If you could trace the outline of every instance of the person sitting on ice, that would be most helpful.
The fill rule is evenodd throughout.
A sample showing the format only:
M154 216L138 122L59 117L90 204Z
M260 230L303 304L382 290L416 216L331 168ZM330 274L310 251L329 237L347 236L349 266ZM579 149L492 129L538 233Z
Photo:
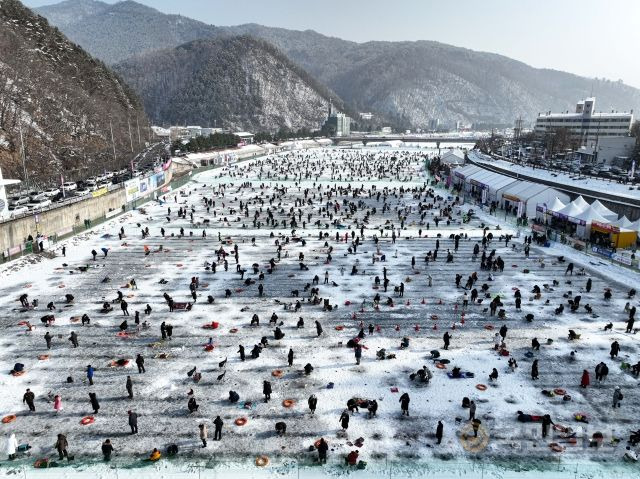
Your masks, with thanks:
M314 368L310 363L307 363L304 367L304 371L305 375L310 375Z
M497 380L499 375L497 369L495 368L493 368L491 373L489 376L489 380L491 381L495 381Z
M357 466L358 462L359 455L359 451L355 450L350 452L345 459L346 464L350 466Z
M511 357L508 362L508 366L511 371L514 373L518 366L516 359L512 357Z
M198 410L199 406L197 403L195 398L193 397L191 397L188 401L188 408L190 413L192 413Z
M102 308L101 312L106 313L110 312L114 309L113 308L110 303L106 302L104 302L102 306Z
M238 393L232 390L230 391L229 392L229 401L232 403L236 403L239 401L239 397L240 398Z
M405 349L409 347L409 345L410 341L408 337L403 337L400 344L400 349Z
M276 434L279 436L284 436L286 432L286 427L287 429L286 423L282 421L278 421L280 422L276 422L275 426Z

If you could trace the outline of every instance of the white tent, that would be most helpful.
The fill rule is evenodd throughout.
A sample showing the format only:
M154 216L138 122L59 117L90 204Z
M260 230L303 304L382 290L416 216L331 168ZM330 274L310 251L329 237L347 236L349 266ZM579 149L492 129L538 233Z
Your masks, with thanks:
M455 150L450 150L442 154L441 159L441 164L458 165L463 165L465 160L464 152L462 150L454 149Z
M572 203L573 204L577 207L581 209L581 211L585 210L589 205L584 199L582 196L578 196Z
M626 228L637 232L640 237L640 219L638 219Z
M602 204L599 200L595 200L591 205L592 208L605 218L611 221L617 220L618 214L612 211Z
M626 216L622 216L621 218L613 223L616 226L622 229L629 229L633 230L632 224L633 226L633 224Z
M576 202L578 200L574 200L574 201L566 205L565 207L555 211L553 209L554 216L567 217L576 218L585 210L590 206L584 201L585 206L583 207L577 205ZM578 199L582 199L581 195Z
M601 215L596 210L593 206L588 206L585 210L576 216L573 217L581 222L576 229L576 233L583 238L588 238L590 234L591 230L591 225L593 221L605 224L610 224L611 222L607 219Z
M556 196L552 202L547 206L547 210L552 212L559 211L564 208L567 205L564 203Z

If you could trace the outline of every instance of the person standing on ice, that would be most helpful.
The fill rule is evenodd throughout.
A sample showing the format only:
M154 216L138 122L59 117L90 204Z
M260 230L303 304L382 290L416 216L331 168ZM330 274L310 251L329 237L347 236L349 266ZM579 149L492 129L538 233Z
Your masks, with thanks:
M317 397L313 393L308 399L308 406L312 415L314 415L316 410L317 404Z
M206 424L203 423L198 426L199 428L199 436L202 442L202 448L206 448L207 446L207 442L208 432Z
M548 432L550 425L554 424L549 414L545 414L542 419L542 425L541 423L542 431L542 438L546 438L548 434Z
M9 437L7 438L6 447L6 451L8 458L8 460L14 460L16 457L16 453L18 446L18 442L16 438L15 433L11 433Z
M128 307L128 303L123 299L120 304L121 306L121 310L123 311L123 315L128 316L129 316Z
M531 371L531 377L534 381L535 380L539 379L538 363L538 359L537 359L533 361Z
M67 450L68 446L68 442L66 436L62 434L58 434L56 443L55 444L55 448L59 455L59 461L66 457L69 462L70 459Z
M592 285L592 279L590 278L589 277L586 283L586 287L585 288L587 293L589 293L591 291Z
M44 337L48 351L49 349L50 351L52 342L52 337L49 331L47 331L44 336Z
M268 402L271 398L272 391L272 387L270 382L265 380L264 382L263 380L263 393L265 397L265 398L264 402Z
M438 446L441 443L443 435L443 426L442 421L438 421L438 424L436 430L436 436Z
M613 402L612 406L613 408L620 407L622 399L623 399L623 395L621 391L620 386L616 386L614 390L613 397Z
M214 436L214 440L219 441L221 440L222 431L223 423L224 425L222 418L221 420L219 414L213 422L215 427Z
M126 385L126 389L128 394L128 398L132 400L134 396L133 391L133 384L132 380L130 376L127 376Z
M141 354L137 354L136 359L135 361L138 368L139 374L147 372L146 371L144 365L144 358Z
M340 417L339 421L344 432L348 429L350 417L348 411L345 409L342 413Z
M89 382L89 385L93 385L94 368L90 365L88 365L86 371L86 375Z
M238 352L240 356L240 359L243 363L245 360L245 349L243 345L239 345L239 350L236 352Z
M55 395L54 398L54 409L56 412L56 414L60 414L59 413L62 409L62 400L60 395Z
M319 321L316 320L315 323L317 334L318 337L322 335L323 329Z
M450 344L450 340L451 336L448 331L446 331L443 336L444 345L443 348L444 350L448 350Z
M131 429L131 434L137 434L138 432L138 417L137 413L134 412L130 410L128 412L128 423Z
M30 412L34 412L36 411L34 403L35 397L34 393L29 389L25 389L27 390L23 396L23 404L26 403L29 408Z
M404 415L409 416L409 408L410 398L407 392L403 393L399 400L401 404L401 409L403 417Z
M101 450L103 454L103 458L105 462L107 462L111 460L111 456L113 452L114 449L110 439L106 439L103 443L101 447Z
M73 347L76 348L78 347L78 337L77 335L73 330L70 334L69 340L72 344Z
M476 405L475 401L471 400L469 404L469 419L470 421L474 419L475 419L476 409Z
M320 439L317 446L318 454L318 462L321 464L326 464L327 460L327 453L329 448L327 442L323 439L325 438L320 438Z
M290 348L287 358L289 367L291 367L293 364L294 357L294 353L292 348Z
M360 365L360 363L362 355L362 347L360 344L356 344L355 349L354 347L354 352L356 363L356 365Z
M583 370L583 373L581 379L581 387L583 388L587 388L588 385L589 387L590 381L589 373L587 370Z
M574 264L571 262L570 262L567 267L565 271L565 275L567 275L567 273L570 273L570 275L573 275Z
M94 392L89 393L89 394L91 405L94 411L94 414L97 414L100 408L96 393Z
M612 360L618 356L620 349L619 343L616 341L615 341L611 344L610 355L610 356Z

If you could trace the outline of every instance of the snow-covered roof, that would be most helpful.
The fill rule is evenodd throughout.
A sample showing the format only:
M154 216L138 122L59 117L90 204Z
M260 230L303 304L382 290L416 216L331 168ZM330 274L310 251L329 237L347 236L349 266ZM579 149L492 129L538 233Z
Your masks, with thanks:
M622 216L622 217L613 223L616 227L617 226L622 229L622 228L627 229L633 229L632 227L633 223L625 216Z
M599 200L595 200L590 206L601 215L609 220L614 221L618 219L618 214L612 211L602 204Z
M482 170L482 168L478 166L474 165L468 165L460 168L456 168L453 172L455 174L453 175L461 178L465 178L472 174Z
M464 152L458 149L454 149L446 152L441 156L441 162L447 164L464 164L465 156Z
M555 212L562 210L566 205L556 196L549 206L546 208L550 211Z
M577 205L575 201L568 204L563 208L559 210L551 210L558 214L557 215L576 218L589 206L583 208Z
M545 185L538 184L526 181L518 181L503 191L503 197L509 197L516 198L521 201L526 201L530 198L548 189L549 187Z
M578 215L571 215L576 219L583 221L587 224L589 224L595 221L606 224L612 223L606 218L599 214L597 210L592 206L590 205Z

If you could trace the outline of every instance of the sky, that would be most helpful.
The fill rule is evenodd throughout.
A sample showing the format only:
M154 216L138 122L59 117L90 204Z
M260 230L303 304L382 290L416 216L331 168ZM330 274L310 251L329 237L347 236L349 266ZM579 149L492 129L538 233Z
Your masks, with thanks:
M606 78L617 81L621 79L627 84L640 88L640 62L637 55L640 44L640 0L366 0L216 0L137 0L142 3L166 13L181 14L213 25L233 25L249 23L300 30L313 29L322 34L360 42L375 40L432 40L476 50L502 54L536 67L552 68L590 77ZM27 6L34 7L55 3L55 0L23 0Z

